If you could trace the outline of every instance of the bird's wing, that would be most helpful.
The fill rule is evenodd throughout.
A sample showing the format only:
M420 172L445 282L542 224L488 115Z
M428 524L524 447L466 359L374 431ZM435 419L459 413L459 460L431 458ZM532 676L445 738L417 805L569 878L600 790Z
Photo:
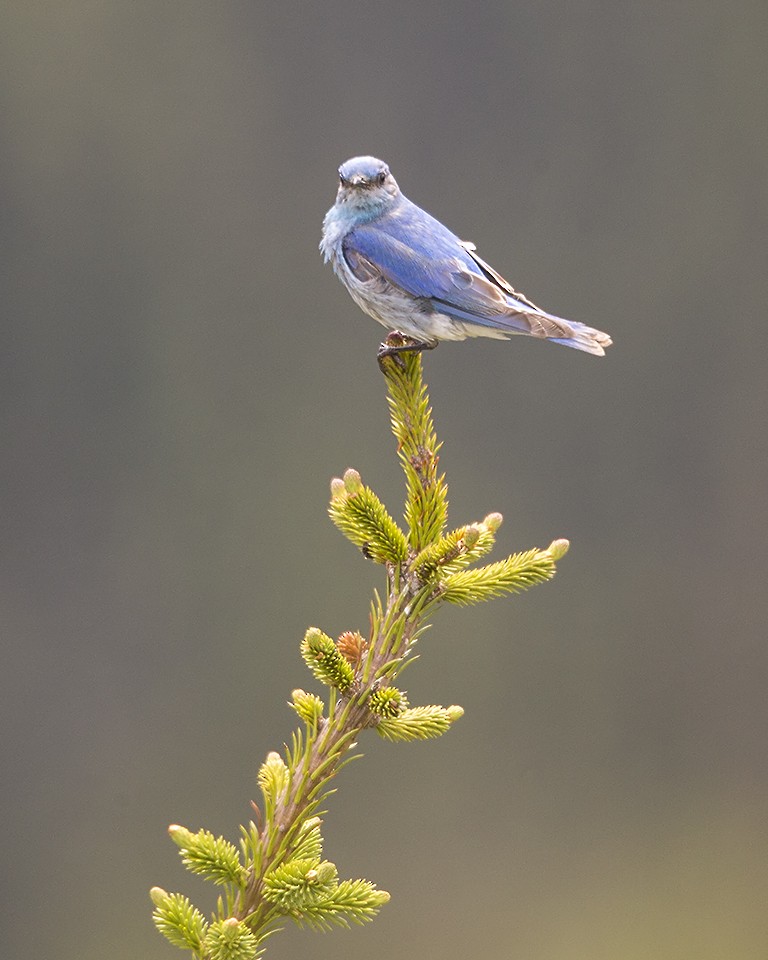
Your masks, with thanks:
M480 258L476 251L475 244L467 241L459 241L461 245L467 252L469 256L486 276L512 297L518 301L540 312L544 312L521 292L514 289L511 284L496 271L486 262Z
M398 237L374 224L355 228L343 240L343 251L347 264L359 280L392 284L414 297L426 299L439 311L464 321L513 333L524 333L540 337L569 337L573 332L568 322L544 313L520 295L490 267L477 257L471 244L463 244L451 235L434 237L434 254L426 250L431 246L428 237Z
M452 282L450 274L461 265L459 261L453 262L452 258L438 255L429 256L404 241L375 226L368 225L355 229L344 238L342 248L346 262L357 278L364 282L372 280L384 280L402 289L413 297L429 299L448 295Z

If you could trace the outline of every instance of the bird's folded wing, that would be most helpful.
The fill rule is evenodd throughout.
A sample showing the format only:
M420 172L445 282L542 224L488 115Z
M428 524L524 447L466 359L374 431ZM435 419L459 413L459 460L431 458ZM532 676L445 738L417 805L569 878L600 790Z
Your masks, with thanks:
M530 307L539 312L544 312L521 292L514 289L511 284L477 254L475 244L467 241L459 241L471 258L484 274L512 297L518 301Z
M443 297L450 294L453 283L451 274L460 264L453 264L452 258L429 257L411 247L405 242L375 227L369 226L355 229L344 238L343 251L346 262L357 278L364 282L371 280L383 279L400 288L412 296L422 298Z
M435 309L462 320L511 332L523 332L538 336L571 336L569 323L544 313L524 298L476 255L471 244L455 243L455 255L430 257L410 247L408 243L372 226L357 228L345 237L342 249L348 266L361 282L374 281L394 285L414 297L430 300ZM445 245L440 243L440 254L445 252Z

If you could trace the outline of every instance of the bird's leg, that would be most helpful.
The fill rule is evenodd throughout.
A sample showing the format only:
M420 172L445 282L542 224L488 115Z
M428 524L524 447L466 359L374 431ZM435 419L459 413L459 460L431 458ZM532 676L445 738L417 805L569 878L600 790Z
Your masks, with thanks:
M438 339L422 341L404 334L399 331L392 331L379 347L377 357L380 367L384 358L391 356L397 360L398 355L407 352L421 352L425 350L431 350L438 346Z

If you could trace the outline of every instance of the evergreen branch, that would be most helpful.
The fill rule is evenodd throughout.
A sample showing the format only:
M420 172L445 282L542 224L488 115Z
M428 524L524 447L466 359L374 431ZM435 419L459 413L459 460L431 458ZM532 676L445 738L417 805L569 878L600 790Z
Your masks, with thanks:
M167 831L180 850L183 864L193 873L204 876L216 884L231 883L243 887L247 878L235 846L222 837L215 837L211 832L204 830L194 833L178 825L171 825Z
M412 563L412 568L420 579L425 582L434 579L440 575L444 576L458 571L490 552L495 542L495 534L501 524L503 518L498 512L486 517L482 523L477 523L462 527L452 531L426 547L417 554Z
M266 819L270 819L273 815L279 801L288 787L290 775L286 764L276 751L271 751L259 770L257 781L263 795Z
M318 696L308 693L301 689L292 690L292 699L289 703L293 708L301 719L311 728L316 728L323 713L324 707L324 703Z
M476 540L468 545L465 557L466 561L460 566L476 561L489 553L495 544L496 534L503 521L501 513L495 512L486 516L482 522L472 525L478 531Z
M180 894L169 894L161 888L155 887L149 892L155 907L153 919L157 928L173 945L190 950L197 956L201 956L207 925L202 914L187 898Z
M303 658L317 679L343 693L348 690L354 680L354 670L348 661L338 649L333 640L317 628L308 628L301 649Z
M358 472L350 469L345 472L343 480L335 479L331 485L332 497L329 507L329 513L334 523L351 542L360 547L369 558L380 563L402 563L406 558L408 549L405 536L374 492L362 484Z
M390 895L384 891L376 889L375 885L365 880L342 881L332 896L303 910L301 916L294 918L300 926L305 925L321 931L328 931L333 926L349 927L349 921L359 924L372 920L382 906L389 901Z
M292 851L292 856L299 860L313 860L320 861L322 855L323 843L320 828L321 821L319 817L315 817L302 822L300 834Z
M387 384L392 429L397 441L397 450L406 478L405 518L409 529L409 540L411 548L418 551L437 540L445 528L447 520L447 487L443 475L438 474L439 451L442 446L437 440L426 388L423 382L421 356L416 353L407 353L394 357L384 357L381 364Z
M368 706L372 713L381 718L393 718L399 716L407 707L407 698L403 692L394 687L383 687L373 691L368 701Z
M447 708L432 705L407 709L394 717L381 719L376 729L380 736L386 740L403 742L436 738L447 732L451 725L463 715L463 708L456 706Z
M554 541L547 550L531 550L479 568L467 568L491 550L502 515L496 514L446 533L447 487L438 470L439 450L418 352L382 358L392 425L405 478L407 537L373 491L351 469L331 484L330 517L345 536L386 569L385 591L373 593L368 637L355 630L344 631L336 642L319 628L308 629L300 645L301 655L316 680L327 687L326 699L297 688L289 702L301 722L282 753L269 752L256 778L262 795L261 809L254 804L255 820L241 828L240 853L227 841L204 830L195 834L175 825L170 831L189 870L223 886L215 917L209 925L184 896L152 888L157 929L173 943L192 952L198 960L253 960L284 917L320 930L369 921L390 897L365 880L339 880L336 865L322 858L321 807L335 791L333 779L354 758L358 737L372 727L387 741L409 741L439 737L463 714L462 707L409 706L405 693L391 684L415 658L413 649L438 603L472 604L550 579L568 541Z
M451 575L444 580L441 587L441 598L448 602L460 605L469 605L507 594L516 593L552 578L555 573L555 557L551 548L543 551L535 549L512 555L505 559L480 568L462 571Z
M206 936L204 946L206 960L254 960L265 952L259 948L259 940L245 924L232 917L211 923Z
M286 915L300 910L329 898L338 885L338 875L335 865L327 861L322 862L317 859L293 859L289 862L280 865L264 877L264 898L278 906Z

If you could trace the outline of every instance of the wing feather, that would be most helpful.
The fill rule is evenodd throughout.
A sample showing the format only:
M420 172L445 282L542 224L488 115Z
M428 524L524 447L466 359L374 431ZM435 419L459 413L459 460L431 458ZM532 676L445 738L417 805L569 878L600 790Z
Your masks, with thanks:
M530 301L476 254L473 244L461 241L431 217L419 211L426 222L411 217L405 222L383 220L357 228L345 236L342 247L346 262L358 280L394 286L427 303L435 310L475 328L491 328L506 334L525 334L538 338L549 338L589 352L601 354L611 340L607 335L581 324L546 313Z

